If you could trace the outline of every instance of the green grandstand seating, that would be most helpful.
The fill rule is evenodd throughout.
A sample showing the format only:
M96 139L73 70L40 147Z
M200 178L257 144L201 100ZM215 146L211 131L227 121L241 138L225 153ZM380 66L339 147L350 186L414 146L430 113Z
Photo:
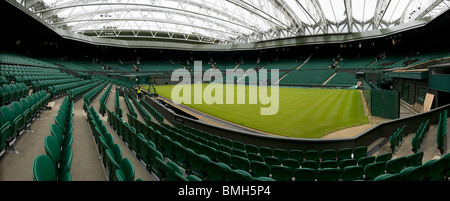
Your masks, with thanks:
M293 171L293 169L289 167L278 165L274 165L272 166L271 167L271 177L277 181L292 181Z
M265 177L269 177L270 173L270 165L267 164L263 162L257 161L251 161L250 170L251 170L250 173L251 173L253 177L260 177L264 176Z
M341 173L341 177L342 181L350 181L363 180L364 170L364 168L360 166L350 166L343 168Z
M337 168L323 168L325 169L321 169L317 170L317 181L339 181L340 175L340 170Z
M386 173L394 174L399 173L405 168L406 158L407 157L401 157L399 158L391 159L386 162Z
M380 175L384 174L386 169L386 161L380 161L382 162L377 162L369 164L365 166L364 171L365 180L373 180Z
M295 169L294 170L293 176L295 179L295 181L315 181L317 176L317 175L316 171L318 170L307 168L297 168Z

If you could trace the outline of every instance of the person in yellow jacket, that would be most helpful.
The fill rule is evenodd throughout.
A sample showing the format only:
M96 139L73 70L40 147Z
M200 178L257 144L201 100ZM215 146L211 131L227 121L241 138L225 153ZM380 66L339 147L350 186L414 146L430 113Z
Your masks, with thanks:
M139 86L137 89L137 94L139 99L141 99L142 95L141 89Z

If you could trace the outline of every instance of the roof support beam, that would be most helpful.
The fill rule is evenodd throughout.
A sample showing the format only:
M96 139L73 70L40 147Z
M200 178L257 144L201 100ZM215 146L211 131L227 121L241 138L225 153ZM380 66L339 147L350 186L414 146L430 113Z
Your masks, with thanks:
M345 7L345 13L347 18L347 22L348 30L351 34L353 31L353 18L352 9L351 0L346 0L344 1Z
M377 5L375 11L376 12L372 15L374 16L373 23L373 29L378 29L379 26L386 12L387 8L389 5L391 1L392 0L378 0Z
M418 20L416 19L420 19L422 18L431 11L444 1L445 0L436 0L438 1L434 1L429 7L425 9L420 9L423 11L414 19Z

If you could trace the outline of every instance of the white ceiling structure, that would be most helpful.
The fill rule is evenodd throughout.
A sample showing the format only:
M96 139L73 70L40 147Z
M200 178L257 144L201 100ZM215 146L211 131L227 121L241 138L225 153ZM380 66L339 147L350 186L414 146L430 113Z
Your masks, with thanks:
M243 1L239 0L13 0L46 23L51 27L76 33L91 37L114 39L133 39L171 41L182 41L190 43L221 44L223 45L244 44L288 38L307 36L314 36L353 33L358 33L394 27L409 22L426 18L435 18L450 8L450 0L247 0Z

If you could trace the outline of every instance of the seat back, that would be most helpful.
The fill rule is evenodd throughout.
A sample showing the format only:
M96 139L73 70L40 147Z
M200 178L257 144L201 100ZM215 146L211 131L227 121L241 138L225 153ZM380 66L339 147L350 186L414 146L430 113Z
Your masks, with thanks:
M52 160L49 156L45 155L39 155L34 159L33 164L33 180L36 181L57 181L56 172L56 170L54 164Z
M44 138L44 147L47 154L53 160L55 167L56 169L61 160L61 149L59 145L58 139L55 136L49 135Z
M120 162L120 166L123 171L127 181L133 181L135 177L135 171L134 167L131 162L128 158L123 158Z
M271 166L271 172L272 178L276 180L277 181L292 181L292 172L293 172L291 168L285 166L277 165L273 165L275 166Z
M294 175L295 181L315 181L315 180L317 176L316 171L315 169L305 168L298 168L294 169Z
M317 171L317 181L338 181L339 179L340 173L339 169L335 168L325 168Z

